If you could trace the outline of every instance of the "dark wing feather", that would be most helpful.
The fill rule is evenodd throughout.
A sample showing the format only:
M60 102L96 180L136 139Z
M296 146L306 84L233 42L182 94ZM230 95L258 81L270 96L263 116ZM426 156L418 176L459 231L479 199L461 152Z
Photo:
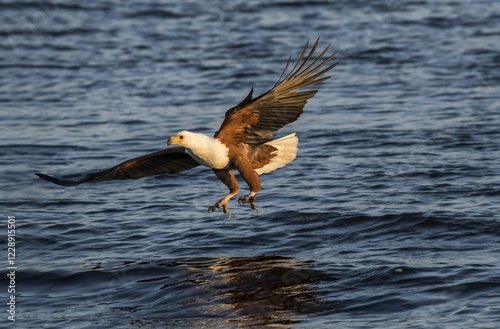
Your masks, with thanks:
M41 178L61 186L73 186L90 181L99 181L123 179L135 179L153 175L178 173L179 172L193 168L199 165L189 154L185 153L185 149L181 147L174 147L152 153L125 161L118 165L108 169L87 174L79 179L74 180L54 177L39 173L36 174Z
M326 57L329 46L318 56L313 61L313 55L318 45L319 37L307 55L309 40L306 44L298 60L290 72L285 75L291 60L290 58L280 78L273 88L256 98L252 97L253 89L241 103L227 111L225 119L215 137L226 143L263 143L273 139L273 133L297 119L302 113L308 99L314 96L317 90L299 91L301 88L317 84L332 77L323 75L339 63L329 64L336 53Z

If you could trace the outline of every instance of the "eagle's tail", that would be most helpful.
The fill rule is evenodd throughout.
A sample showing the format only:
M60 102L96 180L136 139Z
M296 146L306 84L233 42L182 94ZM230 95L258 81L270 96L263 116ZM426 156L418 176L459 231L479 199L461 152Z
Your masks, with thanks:
M270 162L265 165L261 168L255 169L255 170L259 175L271 172L279 168L283 167L295 159L296 155L298 151L298 139L295 133L293 133L276 140L265 143L265 144L273 147L276 149L273 153L274 156L271 158Z

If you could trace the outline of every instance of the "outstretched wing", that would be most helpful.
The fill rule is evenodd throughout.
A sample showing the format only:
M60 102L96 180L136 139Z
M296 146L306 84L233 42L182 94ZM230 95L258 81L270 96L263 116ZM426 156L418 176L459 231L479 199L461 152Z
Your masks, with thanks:
M308 40L297 62L290 72L285 76L287 70L291 60L290 58L279 80L273 88L256 98L252 97L253 89L241 103L226 112L225 119L215 137L223 142L234 143L264 143L273 139L273 133L297 119L302 113L308 99L314 96L317 90L299 91L303 87L315 85L332 77L323 75L339 63L329 64L336 53L326 57L329 46L313 61L313 55L318 45L319 37L306 57L309 44Z
M118 165L108 169L87 174L80 178L75 180L55 177L39 173L35 173L41 178L61 186L73 186L90 181L99 181L123 179L135 179L153 175L178 173L179 172L193 168L199 165L190 155L186 153L184 147L174 147L152 153L125 161Z

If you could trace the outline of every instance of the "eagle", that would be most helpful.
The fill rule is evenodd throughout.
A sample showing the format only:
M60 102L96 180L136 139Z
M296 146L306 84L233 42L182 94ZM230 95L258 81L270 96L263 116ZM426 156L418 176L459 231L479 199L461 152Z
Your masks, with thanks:
M191 131L182 131L168 139L168 148L128 160L108 169L91 172L78 179L59 178L40 173L36 173L40 178L62 186L73 186L92 181L104 181L122 179L136 179L159 174L175 174L201 165L212 169L218 179L228 187L229 193L207 209L209 213L221 209L226 215L231 216L227 203L239 193L239 184L233 172L237 170L251 191L238 199L238 203L249 204L253 210L258 212L255 202L257 193L261 190L261 181L259 176L283 167L295 159L298 151L298 139L295 132L275 140L274 133L300 117L308 100L316 94L317 90L301 90L302 88L312 86L331 78L326 74L341 61L331 62L337 52L327 56L330 44L318 55L314 57L319 41L319 37L309 50L309 40L305 45L298 59L292 69L288 71L292 59L291 55L280 77L274 86L269 90L257 97L253 97L253 88L241 102L227 111L220 127L213 137Z

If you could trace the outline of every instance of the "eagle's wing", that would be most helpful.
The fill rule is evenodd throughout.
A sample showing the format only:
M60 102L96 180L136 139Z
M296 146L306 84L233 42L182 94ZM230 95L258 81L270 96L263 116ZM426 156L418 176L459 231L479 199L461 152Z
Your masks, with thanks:
M116 166L105 170L89 173L82 177L74 180L54 177L39 173L36 174L41 178L61 186L73 186L90 181L99 181L123 179L134 179L161 174L171 174L176 173L193 168L199 165L190 155L186 153L184 147L175 147L162 150L142 156L125 161Z
M332 76L322 76L339 63L329 64L336 53L326 57L329 46L313 61L313 56L319 41L319 37L306 57L309 44L308 40L297 62L291 71L285 76L287 70L291 60L290 58L280 78L273 88L256 98L252 97L253 89L241 103L227 111L223 122L219 130L214 136L220 140L235 143L264 143L273 139L273 133L297 119L302 113L307 100L315 95L318 90L313 90L298 92L301 88L314 85L330 78Z

